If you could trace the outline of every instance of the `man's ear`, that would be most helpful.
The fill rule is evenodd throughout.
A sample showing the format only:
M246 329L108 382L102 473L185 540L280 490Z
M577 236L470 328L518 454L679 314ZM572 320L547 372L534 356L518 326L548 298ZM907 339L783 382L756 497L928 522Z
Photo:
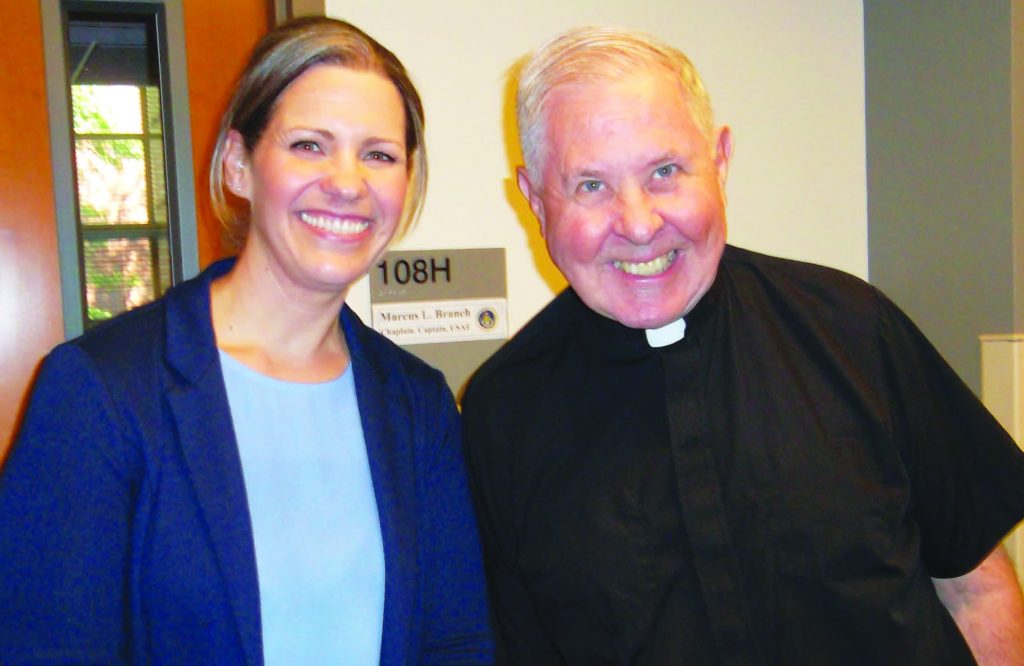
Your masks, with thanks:
M726 125L722 125L716 132L715 147L715 161L718 177L720 187L724 195L726 182L729 168L733 152L733 139L730 128Z
M527 169L523 165L516 168L518 186L520 191L529 204L532 211L539 222L541 235L545 236L546 226L543 203L539 195L539 190L531 183Z
M225 148L222 160L223 180L229 191L236 196L251 201L251 192L252 180L249 156L244 144L244 139L237 130L231 129L226 136Z

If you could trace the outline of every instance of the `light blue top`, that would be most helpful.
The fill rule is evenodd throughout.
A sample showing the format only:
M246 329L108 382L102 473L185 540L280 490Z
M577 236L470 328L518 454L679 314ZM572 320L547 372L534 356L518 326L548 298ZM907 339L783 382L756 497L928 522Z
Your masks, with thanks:
M238 443L254 535L259 584L265 664L379 664L384 604L384 563L382 537L351 369L335 380L314 384L288 382L266 377L220 351L232 419Z

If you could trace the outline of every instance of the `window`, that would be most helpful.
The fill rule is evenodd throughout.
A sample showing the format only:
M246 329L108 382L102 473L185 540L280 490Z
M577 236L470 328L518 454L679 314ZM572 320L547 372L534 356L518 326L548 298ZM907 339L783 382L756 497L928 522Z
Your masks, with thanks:
M187 134L187 105L171 105L172 91L187 102L183 50L179 33L177 77L170 61L168 13L180 15L180 0L123 2L43 0L49 92L51 112L52 131L66 334L70 337L95 324L160 296L174 283L197 272L189 138ZM53 49L53 26L56 19L59 42ZM59 52L59 70L54 64L52 50Z
M78 226L86 327L160 296L171 283L170 250L159 72L154 15L143 15L135 19L69 11L67 27Z

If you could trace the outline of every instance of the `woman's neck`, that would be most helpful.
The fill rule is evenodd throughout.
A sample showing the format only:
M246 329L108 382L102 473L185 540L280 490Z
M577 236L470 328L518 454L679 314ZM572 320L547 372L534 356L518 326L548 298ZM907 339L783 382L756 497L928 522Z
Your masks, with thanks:
M211 284L211 313L218 348L258 372L282 380L312 383L326 381L340 376L348 366L349 354L339 322L339 312L344 303L345 294L316 293L287 289L268 271L260 271L244 260L244 252L232 271Z

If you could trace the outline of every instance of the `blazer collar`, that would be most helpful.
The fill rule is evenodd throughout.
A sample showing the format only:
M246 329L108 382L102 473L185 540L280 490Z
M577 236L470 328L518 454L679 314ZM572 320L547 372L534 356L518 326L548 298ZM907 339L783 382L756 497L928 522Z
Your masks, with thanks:
M167 312L167 332L166 361L188 383L197 383L213 368L220 369L210 307L210 286L214 280L230 271L236 261L232 258L215 262L196 277L172 288L165 296Z
M197 277L170 290L166 296L167 320L165 361L177 374L179 381L168 388L168 402L178 429L178 437L225 584L248 663L254 665L263 663L259 595L253 536L243 475L217 350L210 311L210 286L213 280L229 271L235 262L229 259L213 264Z
M364 325L353 311L345 305L341 314L341 322L353 369L359 410L378 510L385 556L385 599L380 663L407 663L409 647L415 641L412 618L417 617L418 543L419 538L416 512L416 479L413 462L417 455L413 449L407 390L403 371L394 364L395 354L379 335Z

